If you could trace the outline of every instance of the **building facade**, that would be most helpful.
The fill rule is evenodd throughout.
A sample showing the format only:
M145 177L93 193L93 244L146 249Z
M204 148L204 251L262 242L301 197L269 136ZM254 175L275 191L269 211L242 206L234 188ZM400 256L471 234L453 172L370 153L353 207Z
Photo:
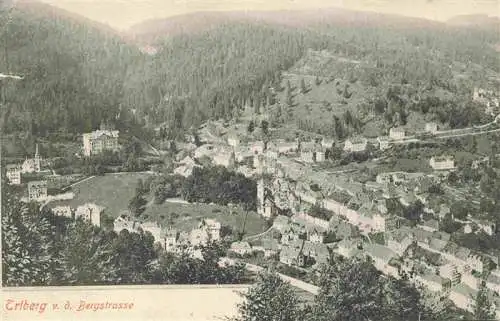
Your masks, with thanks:
M22 169L20 165L6 165L6 176L9 182L9 184L14 185L20 185L21 183L21 173Z
M28 183L28 197L29 201L40 201L46 199L48 194L47 193L47 181L33 181Z
M445 170L454 169L455 167L455 162L453 157L451 156L441 156L439 157L432 157L429 162L430 166L435 170Z
M90 133L83 133L83 148L84 156L90 156L99 154L105 151L118 151L119 147L118 142L119 131L115 130L97 130Z

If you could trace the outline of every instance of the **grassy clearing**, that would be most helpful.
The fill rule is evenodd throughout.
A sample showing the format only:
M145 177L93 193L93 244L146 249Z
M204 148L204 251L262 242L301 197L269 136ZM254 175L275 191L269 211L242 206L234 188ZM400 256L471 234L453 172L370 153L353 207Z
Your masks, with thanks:
M108 174L104 176L99 176L85 181L73 187L72 191L75 195L74 199L70 201L70 206L76 206L81 205L87 202L93 202L100 206L105 206L107 215L114 218L120 215L120 212L127 209L129 201L135 194L138 179L146 179L152 174L140 173L124 173L122 174Z
M227 206L204 204L187 204L166 202L163 204L151 204L146 210L143 215L147 215L148 220L156 221L164 226L168 226L172 224L174 228L183 231L188 231L195 227L202 218L212 218L218 220L223 225L230 226L235 231L241 231L245 216L245 211L237 207L231 208ZM246 222L245 235L253 235L263 232L268 229L266 222L261 216L254 212L249 212Z

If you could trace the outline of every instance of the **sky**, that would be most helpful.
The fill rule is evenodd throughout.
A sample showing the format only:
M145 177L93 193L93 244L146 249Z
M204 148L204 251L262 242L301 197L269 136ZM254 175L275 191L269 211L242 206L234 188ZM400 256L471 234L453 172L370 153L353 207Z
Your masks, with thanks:
M456 15L473 14L487 14L500 17L500 0L39 0L41 1L79 14L96 21L107 24L116 29L121 30L127 29L133 25L146 20L162 18L199 11L250 10L294 10L333 7L348 9L386 13L444 21Z

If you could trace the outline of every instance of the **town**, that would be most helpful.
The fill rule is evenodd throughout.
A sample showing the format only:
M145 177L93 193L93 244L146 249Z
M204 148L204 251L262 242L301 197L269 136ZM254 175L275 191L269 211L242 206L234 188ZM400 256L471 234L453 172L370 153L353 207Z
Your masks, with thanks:
M335 171L322 165L330 163L329 157L336 148L347 154L364 153L369 150L376 152L380 160L396 146L439 139L453 135L451 130L440 131L435 123L427 123L419 132L409 133L402 127L389 129L388 135L370 139L363 137L348 138L342 145L328 137L318 137L308 142L298 137L291 139L252 140L246 124L238 123L228 126L215 122L208 122L197 133L198 145L188 144L186 150L180 150L172 174L188 177L198 168L202 168L200 160L209 159L211 164L227 168L256 181L256 212L271 225L264 233L246 236L233 242L228 251L228 256L252 263L256 256L267 262L275 261L294 268L303 275L314 272L334 255L346 257L369 257L378 270L396 278L410 274L410 280L432 294L433 299L448 299L461 309L473 312L474 299L482 283L489 291L500 318L500 282L499 257L495 250L483 251L458 244L445 226L457 224L456 233L493 235L497 233L496 219L487 217L479 217L472 212L457 214L452 202L460 200L450 185L450 176L456 175L457 165L454 155L435 155L422 161L427 163L423 172L392 171L373 174L367 180L356 174L357 169ZM151 221L139 221L128 211L114 218L113 229L118 233L124 230L149 232L165 251L174 252L188 248L193 256L202 257L198 246L221 240L221 223L215 218L203 218L190 230L180 230ZM48 180L28 181L26 201L34 201L50 207L55 215L86 220L97 226L101 224L100 216L106 207L93 203L87 203L76 206L62 205L71 194L63 193L51 196L47 192ZM102 128L82 135L82 157L118 151L120 147L118 143L119 131L106 129ZM43 161L37 146L34 158L27 158L22 164L7 165L6 175L11 185L21 185L23 174L42 173L52 177L52 172L43 168ZM459 135L474 135L498 129L499 114L492 123L480 128L462 129ZM490 158L478 157L469 166L476 168L490 164ZM251 114L250 123L267 127L267 119ZM498 99L493 106L487 105L491 112L499 112ZM457 195L469 194L466 189ZM193 143L196 137L188 137Z
M433 321L463 319L500 319L500 100L498 60L499 38L488 23L485 27L402 19L368 13L327 11L296 15L289 12L201 14L200 19L180 16L182 23L161 20L116 33L98 24L68 16L49 5L29 4L13 9L9 38L0 29L0 39L6 43L6 57L0 59L0 106L2 110L2 245L3 283L8 286L209 285L248 285L247 300L238 307L241 321L257 320L378 321L387 313L387 320Z

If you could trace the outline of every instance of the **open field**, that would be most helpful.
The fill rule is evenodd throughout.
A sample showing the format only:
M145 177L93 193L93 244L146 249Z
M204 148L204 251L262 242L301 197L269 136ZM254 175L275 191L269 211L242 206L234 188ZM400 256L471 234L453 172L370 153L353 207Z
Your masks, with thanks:
M202 218L212 218L218 220L223 225L230 226L236 232L242 229L245 216L245 212L241 209L237 207L232 207L199 203L195 204L188 203L188 204L169 202L162 204L151 204L146 210L143 215L148 215L147 220L157 221L163 226L168 226L172 224L177 229L183 231L188 231L195 227ZM245 235L253 235L263 232L268 228L265 220L255 212L249 212L246 222Z
M81 205L87 202L92 202L105 207L106 214L114 218L119 216L120 212L127 209L129 201L135 194L135 188L139 179L146 179L152 174L142 173L122 173L118 174L108 174L104 176L98 176L78 184L71 189L75 195L74 199L70 201L69 206L76 206Z

